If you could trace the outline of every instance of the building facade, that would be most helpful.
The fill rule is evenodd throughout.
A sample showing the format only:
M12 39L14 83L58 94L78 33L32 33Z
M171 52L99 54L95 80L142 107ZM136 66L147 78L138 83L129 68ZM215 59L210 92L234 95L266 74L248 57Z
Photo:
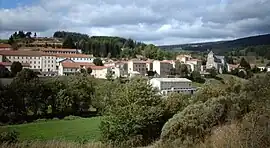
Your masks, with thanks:
M146 63L148 62L144 61L135 60L131 60L129 61L128 62L128 72L129 74L135 72L133 71L138 72L142 75L145 76L147 72L148 68L147 70Z
M193 94L196 89L192 87L192 81L185 78L154 78L150 80L150 84L159 91L159 93L163 95L167 95L174 92L175 93L182 93Z

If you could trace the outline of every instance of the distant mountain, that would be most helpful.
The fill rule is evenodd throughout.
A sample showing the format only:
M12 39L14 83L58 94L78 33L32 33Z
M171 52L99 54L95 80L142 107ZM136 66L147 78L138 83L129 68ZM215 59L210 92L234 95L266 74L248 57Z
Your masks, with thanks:
M250 46L263 45L270 45L270 34L264 34L266 35L262 35L247 37L234 40L226 41L210 42L200 43L184 44L174 45L170 45L158 46L162 49L171 50L180 50L199 51L203 51L212 50L216 52L224 52L239 48Z

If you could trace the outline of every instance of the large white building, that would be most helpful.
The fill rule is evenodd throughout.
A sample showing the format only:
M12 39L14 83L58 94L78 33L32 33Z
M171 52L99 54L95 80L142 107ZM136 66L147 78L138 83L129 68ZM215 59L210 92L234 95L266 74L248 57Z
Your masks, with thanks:
M168 95L170 93L174 93L172 92L178 93L182 93L193 94L193 93L196 89L192 87L192 81L185 78L154 78L150 80L150 84L160 92L160 94L164 95Z

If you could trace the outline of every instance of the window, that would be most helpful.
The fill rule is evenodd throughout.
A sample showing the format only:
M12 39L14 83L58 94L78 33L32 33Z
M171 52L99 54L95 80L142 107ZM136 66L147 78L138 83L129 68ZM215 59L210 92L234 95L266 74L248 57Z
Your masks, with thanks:
M34 64L36 64L36 61L34 61Z
M36 68L36 66L33 67Z

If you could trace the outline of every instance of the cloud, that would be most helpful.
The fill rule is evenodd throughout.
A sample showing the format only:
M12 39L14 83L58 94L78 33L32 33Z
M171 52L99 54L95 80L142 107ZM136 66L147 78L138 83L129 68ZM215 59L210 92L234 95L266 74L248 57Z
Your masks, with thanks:
M96 1L92 0L40 0L31 5L19 6L7 9L3 8L0 9L0 37L8 37L7 34L19 30L32 31L39 32L40 35L51 36L53 32L59 30L74 31L84 33L91 35L104 35L121 36L131 38L149 43L160 44L171 44L229 39L258 34L270 33L270 0L215 0L188 0L129 0L100 0Z

